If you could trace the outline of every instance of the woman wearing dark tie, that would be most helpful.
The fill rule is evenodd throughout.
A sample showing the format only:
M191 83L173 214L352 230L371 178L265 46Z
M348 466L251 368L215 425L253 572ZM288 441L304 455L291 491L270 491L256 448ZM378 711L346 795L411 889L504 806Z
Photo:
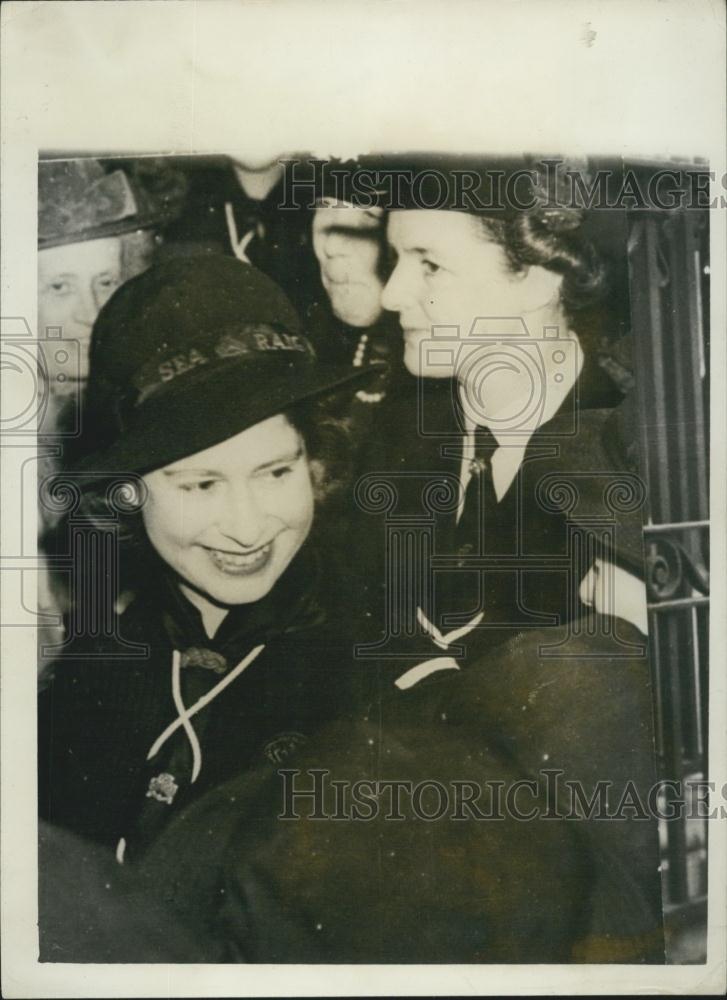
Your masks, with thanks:
M646 617L641 524L644 488L632 461L634 440L621 390L605 372L613 370L613 345L620 302L608 297L609 271L590 237L599 228L571 195L562 160L554 176L552 163L425 157L409 162L415 182L388 215L388 237L396 263L381 298L385 308L397 312L404 336L404 364L422 382L417 407L403 400L397 426L410 428L395 439L387 469L408 472L417 496L402 497L395 511L437 525L431 546L429 603L416 606L417 621L444 651L451 650L463 669L454 685L461 711L498 736L530 774L549 766L592 789L603 779L618 797L631 781L645 800L656 778L651 683L645 643ZM583 954L595 960L664 961L656 817L630 817L631 822L586 822L598 887ZM420 479L424 472L448 487L451 502L424 512ZM462 174L468 174L470 196L461 196Z

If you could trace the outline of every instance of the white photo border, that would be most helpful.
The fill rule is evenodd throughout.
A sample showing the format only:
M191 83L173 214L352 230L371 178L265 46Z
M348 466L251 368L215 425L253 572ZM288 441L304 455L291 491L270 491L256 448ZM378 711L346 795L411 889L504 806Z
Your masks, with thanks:
M725 170L725 7L710 0L525 0L507 5L497 0L350 0L342 3L228 0L97 0L48 3L13 0L2 5L2 317L26 319L35 328L37 171L38 152L95 153L275 152L305 148L323 156L400 149L500 152L522 151L603 154L655 159L704 157L716 175L715 196L725 193L719 181ZM725 822L710 823L708 961L701 966L128 966L40 964L37 960L37 806L35 790L35 629L2 629L2 992L7 997L118 997L436 995L721 993L725 984ZM712 446L711 493L712 608L710 642L710 776L719 791L726 780L727 703L724 661L727 634L725 552L727 394L726 389L725 208L711 211ZM30 546L35 546L35 496L19 496L10 449L2 449L3 553L21 528ZM0 575L3 599L11 602L14 572L9 561Z

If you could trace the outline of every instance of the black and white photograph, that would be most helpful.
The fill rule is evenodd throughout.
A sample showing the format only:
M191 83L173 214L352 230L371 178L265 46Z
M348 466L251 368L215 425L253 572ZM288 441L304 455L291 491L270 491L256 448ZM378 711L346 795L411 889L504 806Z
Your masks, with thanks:
M572 3L510 4L498 28L495 3L178 3L4 5L4 33L61 53L32 94L33 133L22 122L22 58L6 60L5 134L4 233L17 233L17 263L3 238L3 884L5 996L485 995L491 993L721 993L725 980L724 420L724 98L693 51L656 105L678 37L714 38L724 77L724 10L705 3ZM605 59L574 119L579 69L602 44L627 57L625 77L652 70L652 83L625 114L626 78L608 90ZM457 51L426 66L435 42L457 37L463 64L477 49L477 39L511 75L496 92L491 68L459 69ZM522 103L549 67L573 114L547 115L548 99ZM122 64L159 83L148 110L120 87ZM202 69L238 51L251 59L236 75ZM159 66L131 23L137 13L158 43ZM378 30L386 82L372 90ZM639 56L627 28L653 27ZM296 74L321 56L308 93ZM70 117L52 116L54 79ZM73 105L97 81L87 112ZM544 36L517 43L522 24ZM540 76L524 81L536 48Z

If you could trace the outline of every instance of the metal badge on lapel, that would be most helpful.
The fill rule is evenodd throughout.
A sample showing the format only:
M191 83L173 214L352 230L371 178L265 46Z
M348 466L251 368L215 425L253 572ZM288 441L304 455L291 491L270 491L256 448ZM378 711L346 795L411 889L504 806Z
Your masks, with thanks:
M149 787L146 793L146 797L153 798L161 802L171 805L178 789L174 776L168 773L162 773L157 776L150 778Z
M285 732L277 735L263 748L263 752L270 761L275 764L279 764L297 748L307 742L307 736L298 732Z

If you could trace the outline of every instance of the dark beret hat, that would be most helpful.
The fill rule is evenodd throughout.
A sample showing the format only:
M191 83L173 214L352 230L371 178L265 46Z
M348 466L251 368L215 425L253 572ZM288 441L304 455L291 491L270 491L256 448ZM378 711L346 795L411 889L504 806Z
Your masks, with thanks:
M587 177L586 163L555 157L471 155L457 155L445 153L372 154L348 161L328 161L318 165L320 197L347 202L365 208L378 207L385 210L427 209L455 211L506 218L518 212L538 210L556 226L564 229L578 227L582 217L574 176Z
M169 259L122 285L100 311L93 329L87 407L104 424L103 442L82 449L86 454L77 471L142 474L210 447L296 404L381 370L382 364L357 369L320 363L287 296L272 280L252 266L224 255Z

